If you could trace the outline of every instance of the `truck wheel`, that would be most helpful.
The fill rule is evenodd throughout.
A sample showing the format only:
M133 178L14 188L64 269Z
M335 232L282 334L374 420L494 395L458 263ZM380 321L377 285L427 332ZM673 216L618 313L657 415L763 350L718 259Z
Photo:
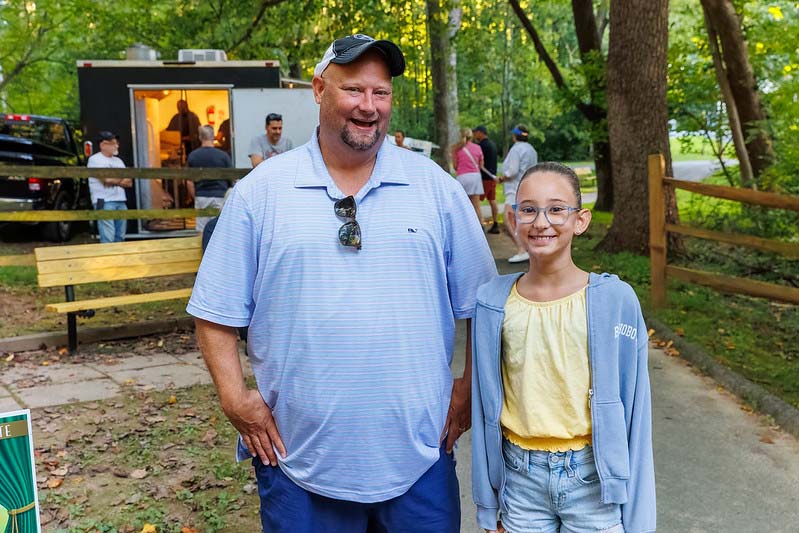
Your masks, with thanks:
M42 224L42 237L46 240L53 242L65 242L69 240L71 236L72 226L71 222L67 221L61 221L57 222L47 222ZM73 207L73 199L70 192L61 190L57 195L52 209L57 210L71 210Z

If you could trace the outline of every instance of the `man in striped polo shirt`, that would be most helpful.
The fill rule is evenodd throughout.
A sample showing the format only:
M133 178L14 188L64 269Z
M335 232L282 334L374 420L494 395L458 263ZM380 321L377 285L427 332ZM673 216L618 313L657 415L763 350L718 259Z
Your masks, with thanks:
M222 408L240 434L238 459L252 458L258 482L264 532L459 531L459 497L452 450L456 439L470 426L470 353L463 378L453 380L450 371L456 319L471 319L477 287L497 274L494 261L469 201L460 185L429 159L386 141L391 112L392 78L403 74L406 61L394 42L356 35L335 40L315 69L312 88L320 108L320 126L304 147L266 160L236 185L225 205L200 267L188 310L196 319L198 341L218 391ZM248 349L258 390L247 389L238 358L235 327L249 326Z

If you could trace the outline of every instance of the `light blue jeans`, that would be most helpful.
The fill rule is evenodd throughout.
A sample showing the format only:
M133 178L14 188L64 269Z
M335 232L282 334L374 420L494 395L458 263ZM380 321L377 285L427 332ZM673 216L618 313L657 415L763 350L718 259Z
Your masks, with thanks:
M524 450L503 438L503 451L506 475L506 483L501 495L504 510L501 514L501 522L508 533L624 533L619 504L600 504L600 486L591 445L577 451L558 452L532 451Z
M124 241L126 232L127 220L123 219L117 219L115 220L97 220L97 225L100 243L120 242ZM122 201L104 201L103 210L117 211L118 210L127 210L126 202ZM96 211L97 207L96 201L93 205Z

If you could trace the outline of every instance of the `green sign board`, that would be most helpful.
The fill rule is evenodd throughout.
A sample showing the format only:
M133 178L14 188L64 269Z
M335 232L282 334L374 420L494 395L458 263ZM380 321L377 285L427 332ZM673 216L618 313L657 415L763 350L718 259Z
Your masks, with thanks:
M0 414L0 533L41 533L38 509L33 442L29 409Z

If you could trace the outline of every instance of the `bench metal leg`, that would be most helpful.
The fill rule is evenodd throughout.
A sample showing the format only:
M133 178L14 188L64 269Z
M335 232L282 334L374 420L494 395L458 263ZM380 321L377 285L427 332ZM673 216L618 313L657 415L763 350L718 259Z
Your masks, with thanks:
M77 336L76 313L72 312L67 313L68 331L68 346L70 353L74 353L77 349ZM74 287L73 285L65 285L65 298L67 302L71 302L75 300Z
M68 345L70 353L74 353L77 349L78 342L77 341L76 314L76 313L71 312L67 313L68 329Z

